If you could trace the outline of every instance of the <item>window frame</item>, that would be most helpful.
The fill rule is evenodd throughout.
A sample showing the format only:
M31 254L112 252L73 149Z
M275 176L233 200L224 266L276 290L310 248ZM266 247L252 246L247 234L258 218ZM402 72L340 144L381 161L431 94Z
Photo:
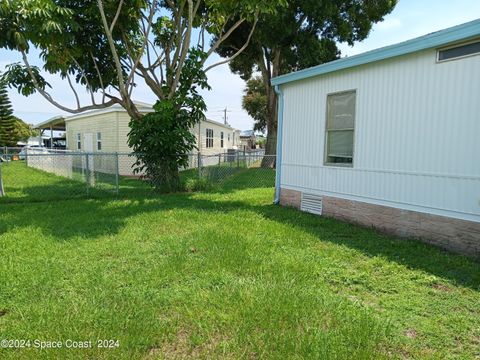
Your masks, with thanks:
M222 130L220 133L220 147L223 148L224 148L224 133Z
M81 133L76 133L76 140L77 146L77 150L82 150L82 137Z
M102 134L101 132L97 132L96 135L96 143L97 151L102 151Z
M355 160L355 141L356 131L357 109L358 89L349 89L349 90L327 93L325 101L325 116L324 139L324 150L323 165L330 167L340 167L353 168ZM348 129L341 129L347 131L353 131L352 148L352 163L336 163L328 162L328 136L329 132L328 125L328 100L329 96L342 95L342 94L352 93L356 94L355 95L354 119L353 128L352 130Z
M480 38L476 38L471 40L454 44L436 49L436 63L439 64L443 63L462 59L474 56L479 56L480 52L477 52L470 54L454 57L448 59L440 60L440 52L472 44L480 42Z
M214 133L213 129L210 128L206 128L206 148L213 148L214 142ZM210 137L209 135L210 133Z

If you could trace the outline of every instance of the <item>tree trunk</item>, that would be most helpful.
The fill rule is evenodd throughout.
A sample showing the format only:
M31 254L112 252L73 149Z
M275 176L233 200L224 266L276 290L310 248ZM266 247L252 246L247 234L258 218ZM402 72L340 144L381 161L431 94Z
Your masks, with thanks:
M268 79L265 79L265 73L264 78L267 96L267 111L266 115L267 121L267 139L265 148L266 148L265 154L270 156L265 157L262 163L262 167L275 167L276 162L275 159L277 144L277 128L278 118L277 97L275 91L270 82L271 78L277 76L279 71L280 57L280 50L275 50L271 66L271 77L269 73Z

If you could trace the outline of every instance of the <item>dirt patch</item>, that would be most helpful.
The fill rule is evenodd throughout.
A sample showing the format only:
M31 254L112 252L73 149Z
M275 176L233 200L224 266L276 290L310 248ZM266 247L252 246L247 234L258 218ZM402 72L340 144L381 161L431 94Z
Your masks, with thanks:
M410 338L416 338L418 334L417 333L415 329L409 329L405 331L404 335Z
M176 333L175 339L166 341L159 347L155 347L150 349L146 359L186 359L209 358L213 357L215 351L221 342L225 341L225 337L219 334L214 334L209 337L207 341L199 345L193 345L190 339L190 333L183 329Z
M432 285L433 288L440 291L446 292L450 292L452 289L446 285L442 284L437 284L439 283Z
M0 309L0 317L1 317L7 314L7 310L3 309Z

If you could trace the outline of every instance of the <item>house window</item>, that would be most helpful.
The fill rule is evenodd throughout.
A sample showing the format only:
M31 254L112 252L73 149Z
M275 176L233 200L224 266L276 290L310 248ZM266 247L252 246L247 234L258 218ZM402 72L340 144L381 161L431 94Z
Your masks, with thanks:
M228 142L230 142L230 134L227 135Z
M100 151L102 150L102 139L101 132L97 132L97 150Z
M213 129L206 129L206 148L212 148L213 146L213 135L214 137Z
M81 134L79 133L77 133L77 149L80 150L81 150L82 146L81 145Z
M440 49L437 54L437 60L440 62L458 58L466 57L471 55L480 54L480 40L465 44L455 46L444 49Z
M352 166L353 161L354 128L355 118L356 96L356 91L349 91L327 95L326 131L325 160L326 165Z
M220 135L220 144L221 142L220 147L223 148L224 146L224 132L221 132Z

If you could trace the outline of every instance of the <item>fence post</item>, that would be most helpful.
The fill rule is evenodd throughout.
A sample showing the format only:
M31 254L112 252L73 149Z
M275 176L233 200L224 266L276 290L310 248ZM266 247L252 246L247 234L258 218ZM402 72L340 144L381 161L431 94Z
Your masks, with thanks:
M85 153L85 170L86 188L87 196L89 195L90 179L89 162L89 158L88 153Z
M1 159L0 162L0 197L4 196L5 195L3 183L2 170L2 165L3 161Z
M237 168L241 167L239 165L239 153L238 149L236 153L237 163Z
M197 160L198 174L198 178L201 179L201 155L200 150L197 154Z
M119 156L118 152L115 153L116 157L116 193L118 196L119 192Z

